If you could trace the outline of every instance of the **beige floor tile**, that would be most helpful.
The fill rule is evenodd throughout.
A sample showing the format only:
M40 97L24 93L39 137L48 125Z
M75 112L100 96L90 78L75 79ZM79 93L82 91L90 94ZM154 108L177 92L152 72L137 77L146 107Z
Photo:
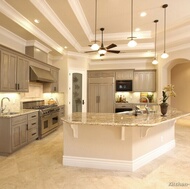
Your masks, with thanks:
M167 189L178 188L176 189L185 188L190 188L190 128L186 127L176 126L176 148L153 161L133 173L127 172L90 169L86 169L74 167L67 167L62 165L63 139L62 126L56 131L42 140L37 140L18 151L7 157L0 156L0 189L104 189L108 188L115 189ZM189 184L186 186L169 186L169 184L176 184L174 183Z

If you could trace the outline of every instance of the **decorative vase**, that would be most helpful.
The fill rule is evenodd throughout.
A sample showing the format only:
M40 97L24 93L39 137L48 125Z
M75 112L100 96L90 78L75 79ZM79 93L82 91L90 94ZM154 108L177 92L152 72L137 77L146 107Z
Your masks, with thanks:
M160 109L163 116L165 116L166 112L167 114L168 107L168 103L164 102L160 104Z

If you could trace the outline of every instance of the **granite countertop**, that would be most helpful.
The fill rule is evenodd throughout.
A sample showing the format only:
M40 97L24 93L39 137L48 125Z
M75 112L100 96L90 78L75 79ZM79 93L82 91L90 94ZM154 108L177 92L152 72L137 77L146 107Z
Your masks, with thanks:
M175 110L175 111L167 113L167 116L161 116L161 114L160 113L142 114L136 116L132 114L125 114L105 113L74 113L65 117L61 118L62 121L70 124L83 125L90 125L119 126L124 126L128 127L132 126L149 127L156 126L162 122L166 122L180 118L185 116L190 115L190 113L184 113L180 111Z
M10 112L0 113L0 118L7 118L19 116L30 113L38 111L39 110L29 109L23 109L18 112Z

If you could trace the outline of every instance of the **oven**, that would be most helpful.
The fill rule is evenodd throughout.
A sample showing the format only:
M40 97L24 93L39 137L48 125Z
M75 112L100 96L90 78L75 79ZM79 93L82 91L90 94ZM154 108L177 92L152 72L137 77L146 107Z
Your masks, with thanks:
M39 139L40 139L46 136L57 129L58 128L60 119L59 114L59 107L56 105L55 104L51 105L44 105L44 101L40 102L39 101L35 102L33 101L31 102L30 102L23 104L23 108L28 109L38 109L39 111Z
M133 83L132 82L134 81L130 80L116 80L116 92L121 92L132 91L133 90L132 87Z

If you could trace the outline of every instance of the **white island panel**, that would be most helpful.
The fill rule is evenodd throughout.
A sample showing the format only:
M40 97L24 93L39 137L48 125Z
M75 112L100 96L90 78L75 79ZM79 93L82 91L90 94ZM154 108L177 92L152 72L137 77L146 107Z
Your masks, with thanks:
M159 115L140 115L136 117L135 116L112 114L75 113L67 117L63 118L64 126L64 142L63 165L72 166L93 168L117 170L130 171L134 171L146 164L175 147L175 123L176 119L186 115L187 114L179 113L175 115L171 115L166 118Z

